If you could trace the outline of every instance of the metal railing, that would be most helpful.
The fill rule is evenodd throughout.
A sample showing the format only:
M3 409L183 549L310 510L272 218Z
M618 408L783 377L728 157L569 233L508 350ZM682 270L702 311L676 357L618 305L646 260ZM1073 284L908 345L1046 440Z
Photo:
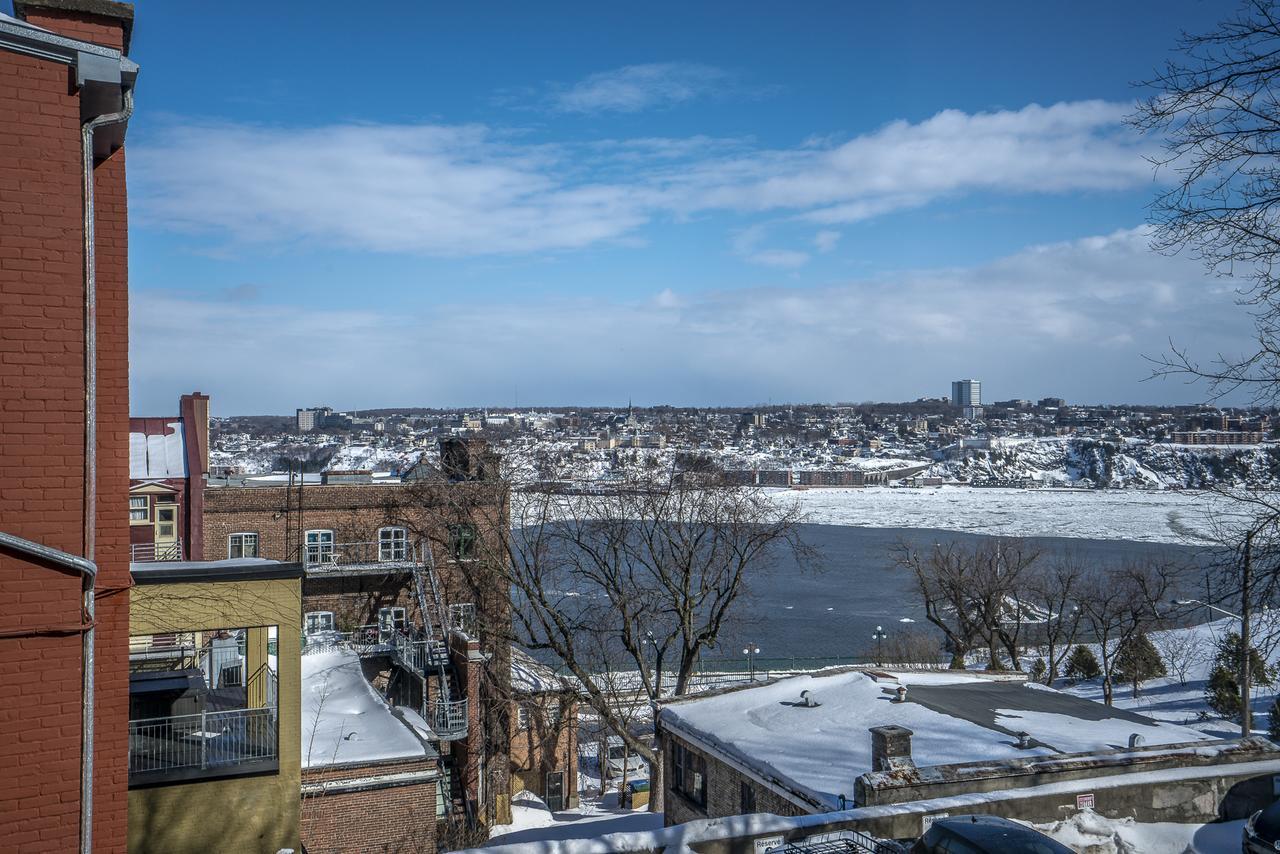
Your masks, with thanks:
M310 543L301 547L302 561L307 569L318 570L381 564L403 567L411 565L414 561L413 549L405 542L392 543L373 541L365 542Z
M457 740L466 737L468 733L467 706L466 698L458 700L450 701L435 701L428 704L428 714L427 719L432 729L440 740L445 741Z
M205 711L195 714L135 720L129 722L129 776L160 774L167 772L217 769L278 760L277 710L273 707L220 711Z
M182 542L180 538L173 543L159 546L154 543L144 543L130 544L130 562L152 562L175 561L183 560L183 551Z
M476 611L474 603L449 604L448 609L449 629L456 630L468 635L473 635L476 621Z
M436 668L448 663L448 653L446 645L438 639L411 639L404 635L397 633L394 639L393 648L396 655L405 666L425 676L434 676Z

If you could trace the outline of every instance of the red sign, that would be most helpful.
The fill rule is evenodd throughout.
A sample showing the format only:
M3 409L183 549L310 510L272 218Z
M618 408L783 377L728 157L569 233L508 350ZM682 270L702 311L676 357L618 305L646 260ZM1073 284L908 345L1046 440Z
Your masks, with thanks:
M1079 810L1090 809L1094 809L1095 805L1095 796L1092 792L1085 794L1078 794L1076 797L1076 808Z

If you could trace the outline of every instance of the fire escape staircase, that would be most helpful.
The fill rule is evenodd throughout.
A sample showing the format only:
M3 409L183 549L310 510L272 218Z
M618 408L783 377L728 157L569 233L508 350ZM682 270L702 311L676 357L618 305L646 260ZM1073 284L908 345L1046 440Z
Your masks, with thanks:
M418 608L423 617L425 639L416 645L421 654L413 656L415 669L424 675L434 675L437 679L437 696L429 701L424 690L422 714L440 740L449 741L465 738L468 734L467 697L453 698L459 693L449 661L448 644L450 626L449 612L444 605L430 544L424 541L416 544L412 572Z

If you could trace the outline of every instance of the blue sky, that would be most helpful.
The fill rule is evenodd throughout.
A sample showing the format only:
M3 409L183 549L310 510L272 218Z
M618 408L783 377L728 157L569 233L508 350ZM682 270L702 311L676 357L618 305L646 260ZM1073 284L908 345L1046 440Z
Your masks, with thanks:
M134 411L165 412L190 389L212 393L215 413L289 412L296 406L478 405L605 403L744 404L766 401L904 400L944 394L956 376L980 376L990 398L1060 396L1079 401L1191 402L1204 391L1175 382L1147 382L1143 355L1162 352L1169 338L1206 354L1240 347L1249 327L1226 282L1208 278L1192 260L1152 255L1143 229L1145 206L1160 185L1144 158L1155 144L1126 129L1121 119L1183 30L1209 29L1224 10L1219 3L644 4L176 3L139 0L132 56L143 66L128 150L131 200L132 378Z

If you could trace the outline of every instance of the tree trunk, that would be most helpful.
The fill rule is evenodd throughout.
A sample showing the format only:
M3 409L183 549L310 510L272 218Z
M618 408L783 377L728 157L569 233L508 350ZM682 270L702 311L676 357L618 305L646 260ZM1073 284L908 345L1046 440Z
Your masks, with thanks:
M1104 703L1107 706L1113 706L1113 687L1110 675L1104 675L1102 686L1103 687Z

